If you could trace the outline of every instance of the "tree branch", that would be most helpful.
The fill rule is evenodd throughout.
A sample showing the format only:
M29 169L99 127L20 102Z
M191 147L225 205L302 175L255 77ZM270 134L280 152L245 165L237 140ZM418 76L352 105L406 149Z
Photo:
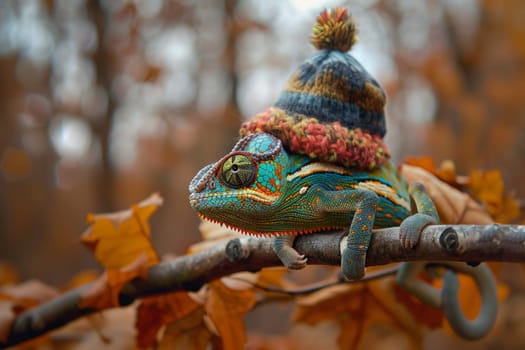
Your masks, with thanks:
M367 266L379 265L407 261L462 261L473 263L486 261L525 262L525 226L492 224L494 225L440 225L430 226L425 229L416 248L408 250L402 248L399 241L399 227L375 230L367 254ZM126 284L118 297L122 306L129 304L138 298L146 296L184 290L195 291L205 284L218 278L242 271L257 271L262 268L281 265L271 246L271 240L248 237L242 237L217 245L193 255L188 255L151 267L147 279L138 278ZM1 349L36 337L96 311L90 308L80 308L81 292L91 286L89 284L63 294L52 300L20 314L14 321L6 342L0 342ZM339 241L346 232L332 232L312 235L298 236L294 246L299 252L306 255L310 264L340 265Z

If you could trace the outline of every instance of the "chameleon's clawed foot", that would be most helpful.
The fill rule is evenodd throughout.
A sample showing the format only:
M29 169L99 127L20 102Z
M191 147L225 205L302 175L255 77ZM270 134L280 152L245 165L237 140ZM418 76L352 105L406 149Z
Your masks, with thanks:
M415 247L419 240L421 234L424 228L429 225L436 224L436 220L432 216L425 214L417 213L413 215L408 217L401 223L400 228L400 242L402 247L406 249L410 249Z
M303 255L299 254L293 247L293 243L296 237L292 235L285 235L283 236L279 236L274 239L272 247L274 251L283 264L285 266L290 269L301 269L305 267L307 262L307 258Z
M302 269L306 266L307 262L305 255L300 254L294 249L290 247L283 247L277 254L283 265L290 269L296 269L294 270Z
M356 256L354 251L348 248L343 249L341 259L341 271L346 280L352 281L361 279L365 273L365 255L361 254L360 256Z

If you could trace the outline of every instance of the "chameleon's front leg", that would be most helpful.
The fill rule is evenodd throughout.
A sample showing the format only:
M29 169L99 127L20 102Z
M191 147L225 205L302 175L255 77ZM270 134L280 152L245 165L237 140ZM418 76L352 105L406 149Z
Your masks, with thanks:
M272 243L272 248L283 264L285 266L290 269L301 269L305 267L307 262L307 258L303 255L299 254L293 247L293 243L296 236L292 235L284 235L275 237Z
M318 209L322 211L329 212L354 213L353 218L348 233L342 240L340 244L341 258L341 270L344 277L349 280L358 280L364 276L366 254L370 241L376 213L379 197L374 192L367 190L346 190L344 191L326 191L319 202Z

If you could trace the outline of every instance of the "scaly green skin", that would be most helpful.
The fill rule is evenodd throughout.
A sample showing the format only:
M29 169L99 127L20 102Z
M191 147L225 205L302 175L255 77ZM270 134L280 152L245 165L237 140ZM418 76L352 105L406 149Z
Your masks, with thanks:
M206 219L223 224L244 233L263 236L274 236L274 250L285 266L294 269L304 268L307 259L292 248L296 235L339 229L348 229L348 233L341 243L341 267L343 275L350 280L360 279L364 274L366 254L373 228L400 226L400 239L402 246L408 249L415 246L424 227L439 222L437 210L421 184L408 185L389 162L374 171L362 171L342 167L332 164L317 162L309 157L288 153L282 146L280 140L269 134L261 133L247 136L239 141L230 153L217 162L204 168L195 176L190 185L190 203L200 216ZM472 338L472 334L487 333L495 316L491 313L485 313L485 321L476 323L474 332L469 321L458 316L461 312L445 309L450 305L457 309L457 303L441 303L447 314L460 319L456 330L466 337ZM411 281L413 276L403 267L397 281L423 300L428 300L429 289ZM457 280L449 279L444 289L457 290ZM416 205L417 213L411 216L411 199ZM483 299L484 303L495 304L493 296L489 292L491 299Z

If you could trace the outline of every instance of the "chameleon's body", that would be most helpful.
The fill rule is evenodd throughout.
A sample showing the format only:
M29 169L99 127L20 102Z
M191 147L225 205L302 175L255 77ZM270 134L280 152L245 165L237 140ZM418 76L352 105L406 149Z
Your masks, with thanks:
M408 185L391 164L387 163L372 171L364 171L316 161L308 157L289 153L277 138L265 133L246 136L236 145L231 153L216 163L205 168L199 172L190 185L190 202L199 215L209 220L221 223L245 233L266 236L276 236L275 251L287 267L302 268L307 261L290 247L296 235L338 229L348 229L347 241L341 247L343 274L349 279L357 279L363 276L365 256L373 228L380 228L398 226L411 215L411 199ZM415 245L422 227L438 221L434 205L420 188L416 187L413 191L419 211L408 229L404 230L403 243L406 247Z
M364 274L366 254L373 228L400 226L400 242L403 247L409 249L415 247L423 230L427 225L439 223L439 218L435 207L422 185L406 183L388 161L389 153L382 139L386 131L384 117L385 93L375 79L347 52L357 40L355 24L345 9L324 10L318 17L312 31L312 43L319 51L296 70L274 107L255 116L241 126L240 132L243 137L225 157L201 170L190 183L190 203L201 217L226 225L241 232L261 236L274 236L273 249L285 266L295 269L304 268L307 258L293 249L293 242L297 235L340 229L348 230L340 245L342 274L349 280L360 279ZM403 265L398 276L399 284L426 302L443 309L456 331L465 337L476 338L487 332L494 319L495 292L488 273L469 271L480 283L484 307L478 321L470 323L463 316L457 303L457 281L450 276L444 280L443 294L423 284L415 278L419 270L408 268L415 265Z
M274 250L285 266L295 269L304 268L307 259L292 248L295 236L336 229L346 229L348 233L341 243L341 265L343 275L349 279L359 279L364 275L365 258L373 228L400 226L400 243L407 248L415 246L424 227L438 221L437 210L421 185L408 185L389 162L374 171L362 171L316 161L308 157L289 153L277 138L269 134L261 133L247 136L240 140L229 154L198 172L189 186L191 205L201 217L230 227L244 233L262 236L274 236ZM398 276L398 282L425 302L443 309L455 331L465 338L476 339L487 333L495 319L497 302L493 279L487 267L483 264L474 269L457 263L447 265L471 274L480 288L482 296L482 309L476 321L469 321L463 315L457 301L457 280L452 273L446 275L442 294L414 277L424 264L405 263ZM412 214L411 202L415 202L417 213Z

